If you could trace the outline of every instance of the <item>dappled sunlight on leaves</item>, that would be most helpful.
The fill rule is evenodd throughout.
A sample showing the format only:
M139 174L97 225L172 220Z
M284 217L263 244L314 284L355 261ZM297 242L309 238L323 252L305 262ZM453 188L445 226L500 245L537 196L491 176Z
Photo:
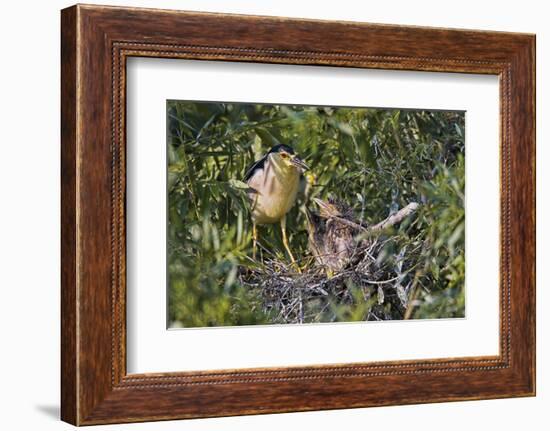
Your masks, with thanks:
M461 317L465 315L464 206L464 114L457 112L385 109L258 105L169 101L167 106L168 124L168 241L169 319L172 326L183 327L289 323L306 323L417 318ZM260 247L257 260L253 260L247 183L242 182L247 167L278 143L290 144L310 167L309 184L287 217L287 230L292 251L302 269L299 275L289 264L278 225L259 227ZM315 262L308 247L307 225L304 207L314 208L311 197L326 199L330 196L342 200L351 206L358 221L368 226L379 222L411 202L420 203L417 213L371 239L370 252L342 272L329 277Z

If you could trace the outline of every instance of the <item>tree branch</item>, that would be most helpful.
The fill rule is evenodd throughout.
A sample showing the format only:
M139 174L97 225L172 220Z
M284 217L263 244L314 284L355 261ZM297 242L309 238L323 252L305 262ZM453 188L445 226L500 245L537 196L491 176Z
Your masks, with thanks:
M355 229L359 230L367 234L380 231L399 223L407 217L415 212L418 208L419 204L415 202L411 202L405 207L390 216L381 222L377 224L370 226L366 227L354 222L340 217L335 216L329 217L331 218L338 221L338 222L351 227Z
M383 230L396 224L401 222L404 219L415 212L418 208L419 204L415 202L411 202L405 207L390 216L381 222L366 229L370 232L376 231Z

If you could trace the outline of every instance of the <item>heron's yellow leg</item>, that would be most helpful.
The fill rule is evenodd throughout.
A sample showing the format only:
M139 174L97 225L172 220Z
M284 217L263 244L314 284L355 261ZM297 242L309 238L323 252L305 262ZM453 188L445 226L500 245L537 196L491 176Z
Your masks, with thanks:
M289 255L292 262L298 272L301 272L300 268L294 258L289 246L288 241L286 234L286 215L280 220L282 234L283 244L286 250Z
M252 228L253 249L253 259L256 260L257 239L257 228L255 223L253 223Z

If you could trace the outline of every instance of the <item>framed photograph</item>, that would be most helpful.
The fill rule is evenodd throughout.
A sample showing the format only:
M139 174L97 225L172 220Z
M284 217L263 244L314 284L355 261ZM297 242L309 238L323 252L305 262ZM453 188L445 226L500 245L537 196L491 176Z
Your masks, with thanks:
M527 396L535 395L535 36L522 34L80 5L62 10L62 329L62 420L81 425Z

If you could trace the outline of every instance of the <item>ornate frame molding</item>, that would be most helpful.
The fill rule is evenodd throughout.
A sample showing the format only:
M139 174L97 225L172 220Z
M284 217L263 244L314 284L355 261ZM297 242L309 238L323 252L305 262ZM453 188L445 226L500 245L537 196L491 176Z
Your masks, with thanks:
M78 5L62 11L62 359L62 419L74 424L89 424L382 405L533 395L535 370L534 281L535 228L534 149L534 37L530 35L328 22ZM132 56L234 61L491 74L500 76L501 132L501 209L500 352L499 356L259 369L126 375L125 193L126 59ZM309 34L325 35L337 31L341 40L333 42L327 37L307 40ZM257 34L252 30L265 27L278 31ZM207 24L220 30L206 33L200 29ZM260 396L250 399L251 391Z

